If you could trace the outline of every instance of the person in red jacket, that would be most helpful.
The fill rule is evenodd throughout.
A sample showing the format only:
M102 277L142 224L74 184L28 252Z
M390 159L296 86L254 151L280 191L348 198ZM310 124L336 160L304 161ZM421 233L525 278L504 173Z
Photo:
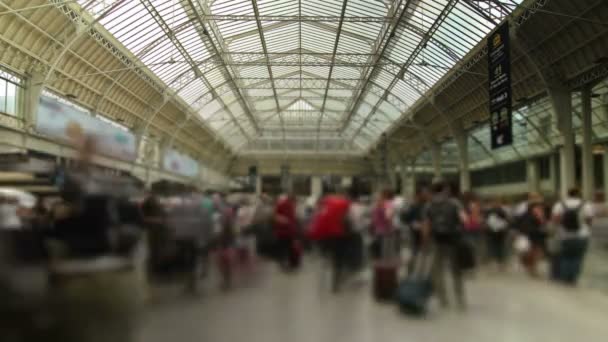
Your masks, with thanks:
M341 193L330 193L323 198L320 202L318 211L311 224L310 234L310 238L320 242L331 261L332 267L332 291L337 292L344 279L345 271L349 256L348 251L351 234L351 222L348 221L348 214L351 203L350 199Z
M298 252L294 250L295 246L295 239L297 235L297 226L296 209L295 196L291 193L279 197L274 212L274 226L273 224L274 233L277 239L277 245L280 259L280 263L286 270L295 267L298 262L292 262L295 259L300 257L292 254Z

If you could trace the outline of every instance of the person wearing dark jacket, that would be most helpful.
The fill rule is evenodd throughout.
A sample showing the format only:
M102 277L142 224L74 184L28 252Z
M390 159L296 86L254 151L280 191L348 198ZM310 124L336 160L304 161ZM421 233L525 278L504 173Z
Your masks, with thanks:
M510 218L508 213L504 206L501 198L496 198L491 202L490 207L485 214L485 220L487 228L487 237L488 253L491 259L497 263L500 269L504 271L506 266L506 241L510 224Z

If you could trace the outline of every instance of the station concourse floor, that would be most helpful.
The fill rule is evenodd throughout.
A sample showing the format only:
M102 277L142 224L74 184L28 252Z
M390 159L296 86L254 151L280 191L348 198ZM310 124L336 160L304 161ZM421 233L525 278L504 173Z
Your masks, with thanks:
M238 286L230 292L221 293L215 286L204 289L203 294L197 297L164 293L161 300L155 301L147 309L138 337L138 342L330 342L403 342L412 341L435 342L451 341L532 342L592 342L608 341L608 294L585 288L570 288L554 285L544 280L531 280L516 270L503 275L488 271L479 273L467 282L468 310L462 313L454 309L441 310L435 300L431 301L429 313L425 318L414 318L401 315L393 304L376 302L371 295L369 275L347 285L340 294L333 295L323 286L320 263L309 259L298 273L288 274L279 272L274 265L262 264L257 278L247 286Z

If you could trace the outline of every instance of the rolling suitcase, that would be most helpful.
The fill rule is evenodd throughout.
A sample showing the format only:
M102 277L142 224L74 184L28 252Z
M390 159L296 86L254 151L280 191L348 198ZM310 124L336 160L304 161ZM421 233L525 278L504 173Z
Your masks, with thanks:
M431 254L420 252L416 258L413 271L399 284L397 291L397 298L398 304L402 312L417 315L425 314L428 301L432 294L432 290L431 271L433 263L433 258Z
M395 250L395 241L393 236L386 236L381 243L382 257L381 259L374 263L373 282L373 292L376 299L381 301L388 300L393 300L398 284L398 271L400 263Z

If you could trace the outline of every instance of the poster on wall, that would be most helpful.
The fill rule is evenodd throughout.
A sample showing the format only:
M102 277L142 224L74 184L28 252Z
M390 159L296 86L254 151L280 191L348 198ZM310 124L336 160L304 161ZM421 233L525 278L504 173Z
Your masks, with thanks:
M197 161L192 158L173 149L167 149L164 154L163 161L163 168L168 171L188 177L198 177L199 173L199 165Z
M488 64L490 124L491 134L491 146L493 150L501 147L511 145L513 141L512 124L512 100L510 46L509 23L505 21L488 39Z
M72 144L76 144L82 140L84 136L93 137L96 143L96 148L98 153L106 156L128 161L135 161L137 155L135 135L92 116L85 112L63 103L51 97L45 96L41 96L38 108L35 128L37 132L62 142Z

